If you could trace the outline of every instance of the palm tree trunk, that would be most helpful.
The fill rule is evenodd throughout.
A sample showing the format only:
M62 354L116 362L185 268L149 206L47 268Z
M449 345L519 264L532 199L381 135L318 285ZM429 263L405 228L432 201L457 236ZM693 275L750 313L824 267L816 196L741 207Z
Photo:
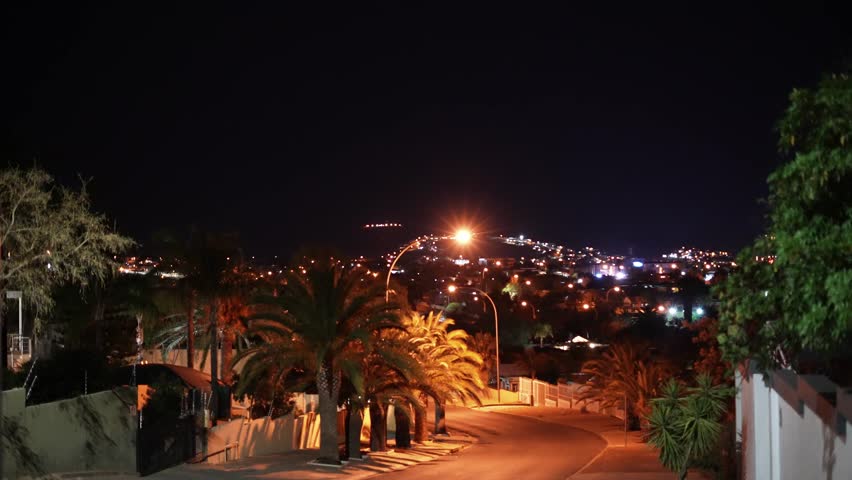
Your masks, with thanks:
M387 450L387 411L384 405L379 401L374 401L370 403L369 411L371 423L370 434L370 450L374 452Z
M415 434L414 441L418 443L424 443L428 438L426 418L426 412L427 404L419 405L421 404L414 404L414 426Z
M348 417L348 433L347 438L349 459L361 459L360 442L361 430L363 426L364 416L363 406L354 402L350 403Z
M340 464L337 429L337 404L340 381L339 376L333 372L331 362L327 360L321 363L317 376L317 386L319 399L320 429L320 456L318 461L331 464Z
M195 307L194 296L190 295L188 302L187 313L187 368L194 369L194 313Z
M221 374L223 383L227 385L231 384L233 376L233 365L235 334L232 329L226 329L223 336L222 353L222 367Z
M211 356L211 385L213 397L211 403L213 414L211 415L212 425L216 426L216 421L219 415L218 380L218 363L219 358L218 351L218 326L217 317L218 305L217 300L214 299L210 307L210 326L211 330L210 334L211 338L210 350Z
M445 410L443 403L435 399L435 427L434 432L436 435L441 434L449 434L446 427Z
M394 417L396 425L395 440L396 448L411 448L410 419L410 408L405 402L396 402L394 410Z

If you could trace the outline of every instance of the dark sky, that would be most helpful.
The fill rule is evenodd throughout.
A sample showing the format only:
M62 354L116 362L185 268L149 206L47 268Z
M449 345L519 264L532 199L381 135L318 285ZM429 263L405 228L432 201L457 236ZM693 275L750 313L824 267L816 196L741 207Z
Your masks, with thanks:
M97 208L116 220L120 229L146 243L153 229L199 224L215 230L239 230L250 250L265 254L286 252L301 244L322 241L344 246L355 225L383 221L402 221L415 233L435 231L465 216L491 232L519 233L576 246L592 244L616 251L650 254L682 244L737 249L761 231L762 211L756 200L766 194L765 177L778 163L773 128L793 87L810 86L850 55L850 30L837 3L800 2L796 8L712 2L706 7L687 7L687 1L653 10L607 3L599 11L535 9L515 1L506 9L490 6L468 10L428 8L398 10L344 9L327 2L313 10L200 5L154 7L143 2L99 9L67 2L59 9L14 6L3 14L5 94L2 163L39 164L69 183L78 173L95 178L92 187Z

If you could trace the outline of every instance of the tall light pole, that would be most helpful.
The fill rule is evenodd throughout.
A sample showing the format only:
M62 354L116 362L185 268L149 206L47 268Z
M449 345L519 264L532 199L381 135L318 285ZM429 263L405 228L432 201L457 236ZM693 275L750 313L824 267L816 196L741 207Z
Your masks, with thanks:
M389 302L389 297L390 291L389 284L393 270L397 262L402 255L416 246L420 243L419 239L407 245L394 259L388 271L386 282L386 303ZM468 243L472 240L473 234L470 230L464 228L456 231L455 235L451 237L459 243L464 245Z
M406 246L394 259L390 267L387 275L386 284L386 303L390 302L389 301L389 296L390 292L389 285L392 273L395 266L400 257L406 252L418 245L419 245L420 241L415 239L415 241Z
M489 300L493 308L495 317L495 358L497 382L497 396L498 404L501 403L501 394L500 396L501 388L500 366L499 347L499 328L498 313L496 305L492 298L484 291L475 287L463 287L477 292ZM459 288L454 285L450 285L447 290L451 293L453 293Z

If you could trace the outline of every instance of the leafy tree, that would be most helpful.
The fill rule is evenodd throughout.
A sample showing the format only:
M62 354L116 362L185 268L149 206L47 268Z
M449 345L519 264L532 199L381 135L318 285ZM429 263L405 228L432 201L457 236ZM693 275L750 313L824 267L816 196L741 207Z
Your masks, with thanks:
M589 381L579 395L579 399L599 401L602 407L622 407L627 402L627 415L633 428L637 428L641 418L649 411L651 399L658 395L658 388L664 379L670 376L670 368L661 362L653 360L649 355L647 346L625 343L611 345L600 359L590 360L583 365L581 372L591 377Z
M790 96L790 104L779 125L779 151L790 160L768 176L769 225L766 233L738 255L737 263L741 266L716 290L722 302L719 340L725 359L735 364L751 356L767 369L777 365L794 366L796 354L803 350L826 353L831 352L848 340L852 316L852 172L852 80L847 73L826 76L815 90L794 90Z
M248 383L275 370L280 377L296 369L302 369L314 376L319 397L319 412L322 418L320 444L320 461L339 464L339 453L337 445L337 410L344 373L357 391L363 391L362 356L369 351L376 331L400 328L395 304L384 302L385 286L360 270L345 270L335 262L317 260L314 264L303 273L287 274L285 284L277 295L263 300L263 310L250 324L250 334L258 337L259 343L237 355L237 360L246 359L240 381Z
M699 345L699 349L697 358L693 365L693 371L699 374L706 374L710 376L715 384L728 383L733 380L729 374L730 370L730 364L724 360L718 343L718 329L719 321L711 317L705 317L695 323L689 324L684 321L684 327L696 333L692 340L694 344Z
M719 441L722 430L721 419L726 410L727 400L732 394L734 389L721 385L714 385L712 378L704 373L696 377L696 386L684 390L680 383L671 378L661 389L662 397L652 400L652 409L648 418L649 426L648 437L649 443L659 449L661 462L668 468L677 473L680 479L686 479L688 469L713 450Z
M24 291L23 300L39 315L50 311L54 305L52 291L54 287L68 283L82 285L102 283L116 265L112 257L133 245L133 241L112 231L105 216L92 212L85 181L79 191L57 185L49 174L38 168L24 170L12 167L0 171L0 300L0 307L5 306L6 291L10 289ZM0 317L0 351L6 352L6 326ZM5 354L0 356L0 372L4 370Z

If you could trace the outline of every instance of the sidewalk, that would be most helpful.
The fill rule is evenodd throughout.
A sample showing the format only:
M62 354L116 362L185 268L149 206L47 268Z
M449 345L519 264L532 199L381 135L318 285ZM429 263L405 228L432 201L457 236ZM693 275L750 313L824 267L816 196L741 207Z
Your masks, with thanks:
M153 474L146 478L161 480L184 479L230 479L247 477L269 479L303 479L307 480L332 479L360 480L384 473L400 470L447 455L456 453L476 442L475 438L463 435L445 436L405 450L370 453L365 461L351 461L339 468L318 466L309 464L318 454L318 450L301 450L272 455L254 457L221 464L184 464ZM99 476L115 480L123 480L140 477L123 476ZM84 478L82 477L62 477L66 478Z
M536 418L542 421L564 425L585 430L600 435L609 446L578 472L569 478L573 480L596 480L617 478L623 480L668 480L677 479L676 475L660 464L657 451L642 441L640 432L628 432L625 437L623 421L614 417L589 413L581 413L577 410L548 407L513 406L488 406L481 410ZM690 472L690 478L707 478L696 472Z

